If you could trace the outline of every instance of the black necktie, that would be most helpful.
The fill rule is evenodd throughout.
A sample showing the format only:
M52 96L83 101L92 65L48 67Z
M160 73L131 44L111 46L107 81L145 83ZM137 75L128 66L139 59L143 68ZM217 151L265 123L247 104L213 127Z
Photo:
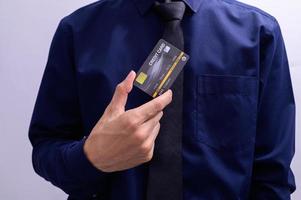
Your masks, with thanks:
M183 92L183 69L177 78L171 88L173 92L173 100L163 111L164 114L160 122L161 124L160 132L156 140L154 155L149 166L149 174L147 192L147 200L182 200L182 187L183 183L182 176L182 128L183 120L182 122ZM185 4L181 1L176 1L172 2L167 0L162 3L155 2L154 7L155 11L159 14L161 18L165 23L165 29L162 38L182 50L184 49L184 41L183 32L180 24L185 11Z

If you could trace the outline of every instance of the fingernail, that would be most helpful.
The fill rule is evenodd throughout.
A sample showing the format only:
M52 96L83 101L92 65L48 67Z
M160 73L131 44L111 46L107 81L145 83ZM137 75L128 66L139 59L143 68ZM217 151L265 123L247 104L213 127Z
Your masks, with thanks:
M128 77L134 72L132 70L128 73L127 77Z
M127 79L133 75L134 71L132 69L128 74L126 78Z

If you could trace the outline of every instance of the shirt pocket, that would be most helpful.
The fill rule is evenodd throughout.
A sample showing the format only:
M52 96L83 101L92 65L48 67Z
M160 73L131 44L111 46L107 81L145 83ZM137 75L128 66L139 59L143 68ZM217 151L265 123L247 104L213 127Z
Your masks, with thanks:
M199 75L197 79L197 94L196 107L197 111L196 124L196 137L198 141L217 150L224 150L233 152L242 150L253 146L255 138L256 127L257 89L257 78L245 76L221 75Z

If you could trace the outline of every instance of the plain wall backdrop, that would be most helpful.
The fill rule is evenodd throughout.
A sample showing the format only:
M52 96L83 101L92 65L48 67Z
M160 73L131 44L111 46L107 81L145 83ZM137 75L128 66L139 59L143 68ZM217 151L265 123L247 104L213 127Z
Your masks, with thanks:
M55 30L61 18L69 14L76 9L94 1L90 0L53 0L49 1L27 0L0 0L0 137L0 200L62 200L66 199L67 195L44 180L34 173L31 162L31 147L27 135L28 128L34 104L48 55L49 46ZM275 16L278 20L281 26L285 41L290 62L291 73L297 106L296 147L296 153L292 165L296 179L297 187L301 184L301 157L300 124L301 109L299 106L301 103L301 61L300 51L301 45L301 28L300 24L301 18L301 5L300 1L294 0L287 1L279 0L242 0L245 2L257 6ZM292 198L293 200L301 199L301 190L297 189Z

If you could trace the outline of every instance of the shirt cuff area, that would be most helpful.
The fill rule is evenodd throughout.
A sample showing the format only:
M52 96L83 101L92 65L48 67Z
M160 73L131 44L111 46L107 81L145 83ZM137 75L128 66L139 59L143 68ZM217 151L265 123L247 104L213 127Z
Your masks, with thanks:
M84 184L86 183L97 182L102 182L104 181L104 177L107 173L103 172L95 167L94 166L88 159L84 151L83 147L86 140L85 136L82 140L73 142L69 147L67 151L68 165L68 169L71 175L73 176Z

